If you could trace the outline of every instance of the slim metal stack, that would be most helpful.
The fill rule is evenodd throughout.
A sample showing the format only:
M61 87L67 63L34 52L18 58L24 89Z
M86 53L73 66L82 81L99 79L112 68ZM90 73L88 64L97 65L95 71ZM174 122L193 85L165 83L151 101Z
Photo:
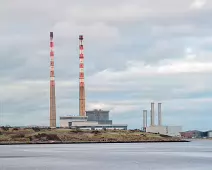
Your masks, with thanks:
M144 130L147 126L147 110L143 110L143 128Z
M158 103L158 126L162 126L162 122L161 109L161 103Z
M151 126L155 126L155 120L154 107L154 103L152 101L151 106Z
M50 32L50 128L56 128L56 106L55 87L55 83L54 66L54 47L53 36L53 32Z

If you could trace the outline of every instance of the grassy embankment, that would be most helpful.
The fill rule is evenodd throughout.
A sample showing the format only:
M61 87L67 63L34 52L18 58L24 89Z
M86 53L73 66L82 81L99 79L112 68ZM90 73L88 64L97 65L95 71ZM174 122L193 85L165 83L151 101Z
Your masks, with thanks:
M27 143L64 143L92 143L90 142L98 143L102 143L106 142L106 143L137 142L178 142L183 141L179 138L175 138L157 134L146 133L140 132L137 130L129 130L127 131L123 130L91 131L86 131L66 129L53 129L25 128L1 128L0 131L0 144Z

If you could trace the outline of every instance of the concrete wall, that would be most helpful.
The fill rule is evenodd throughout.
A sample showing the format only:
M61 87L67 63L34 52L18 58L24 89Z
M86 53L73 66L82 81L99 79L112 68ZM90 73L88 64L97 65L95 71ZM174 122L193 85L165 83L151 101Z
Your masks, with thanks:
M154 133L165 134L166 134L166 127L164 126L151 126L146 128L146 132Z
M94 110L92 111L86 111L86 116L88 116L88 121L104 121L109 120L109 111L98 110Z
M212 131L209 131L208 134L208 138L212 138Z
M96 130L109 129L120 129L127 130L127 125L122 124L110 125L105 125L95 124L95 122L89 124L88 122L88 124L84 122L70 122L69 125L70 128L74 128L75 130L75 128L84 129Z
M108 124L112 125L112 120L101 120L97 122L100 124Z
M84 121L80 122L79 121L77 122L70 122L71 124L71 126L94 126L98 125L98 122L92 121L86 122L82 122Z
M180 126L151 126L146 128L146 132L155 133L156 133L172 136L181 136L180 133L182 131L182 127Z
M182 132L182 127L180 126L168 126L166 127L167 129L168 135L171 136L181 136L180 132Z
M60 120L60 127L64 128L68 128L69 127L69 123L68 122L70 121L66 120Z
M68 128L69 126L69 122L74 122L72 121L76 122L78 121L81 122L87 122L87 117L82 117L68 116L66 117L65 115L64 117L60 117L60 127L64 128Z

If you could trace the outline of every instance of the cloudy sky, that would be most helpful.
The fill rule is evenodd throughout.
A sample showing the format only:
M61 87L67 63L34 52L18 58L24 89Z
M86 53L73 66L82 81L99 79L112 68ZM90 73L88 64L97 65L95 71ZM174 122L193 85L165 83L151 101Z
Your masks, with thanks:
M203 130L212 129L212 37L212 0L106 0L35 0L0 0L0 97L1 105L0 124L7 125L49 125L49 32L54 31L55 51L55 66L58 126L59 124L59 116L70 114L78 115L78 81L79 71L78 66L79 62L78 53L78 35L83 34L85 38L84 42L85 50L85 65L87 109L101 108L110 110L114 123L127 123L130 128L140 128L142 124L142 109L150 110L150 102L155 102L155 108L157 112L157 103L162 101L163 125L182 125L184 130L197 129Z

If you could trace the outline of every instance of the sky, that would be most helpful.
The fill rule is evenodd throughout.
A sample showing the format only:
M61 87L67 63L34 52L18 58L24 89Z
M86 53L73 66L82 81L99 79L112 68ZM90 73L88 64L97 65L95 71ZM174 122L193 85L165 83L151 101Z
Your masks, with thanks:
M49 125L49 77L50 73L49 40L49 32L54 31L55 53L55 70L57 117L57 123L59 127L59 117L66 115L78 115L79 97L78 83L79 85L79 49L78 34L84 34L85 75L86 95L86 109L104 109L110 110L110 117L115 124L128 124L128 128L142 128L142 113L144 109L150 110L150 103L155 102L155 110L157 114L157 103L162 102L162 124L167 125L180 125L185 130L207 130L212 129L212 80L211 76L212 72L212 19L212 0L207 0L106 0L38 0L34 1L24 0L0 0L0 109L0 124L13 126L26 125Z

